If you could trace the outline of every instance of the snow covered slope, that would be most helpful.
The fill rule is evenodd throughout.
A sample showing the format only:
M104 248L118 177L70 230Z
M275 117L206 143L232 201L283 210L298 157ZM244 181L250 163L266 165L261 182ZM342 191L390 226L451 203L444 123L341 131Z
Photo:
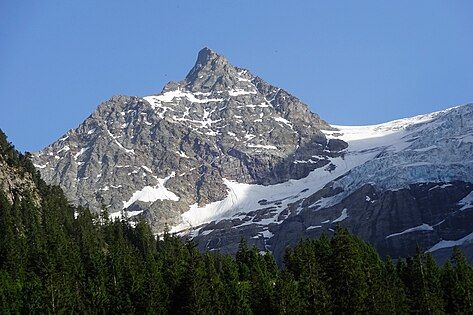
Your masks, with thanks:
M415 206L405 205L405 209L412 208L412 221L396 218L394 209L390 215L387 208L402 204L405 200L385 204L381 207L392 222L384 231L374 217L367 224L378 225L382 233L375 237L386 242L396 243L400 239L411 236L414 241L419 233L437 233L437 228L446 228L439 223L436 228L431 227L450 216L460 208L464 210L473 208L468 198L473 180L473 105L469 104L437 112L370 126L334 126L337 130L323 131L328 139L340 139L347 142L348 146L340 157L332 158L326 166L313 171L305 178L275 185L265 186L243 184L226 181L230 193L226 199L201 208L195 207L182 215L183 223L175 227L173 231L193 230L192 234L197 240L203 239L208 249L234 250L235 234L248 236L254 239L256 245L273 251L275 240L283 244L294 237L282 234L295 232L286 230L285 226L297 219L298 223L306 221L304 234L298 230L297 235L306 236L308 231L329 232L335 222L360 226L361 222L353 213L354 204L346 201L368 186L372 187L371 194L364 194L355 206L374 207L378 201L376 197L388 193L401 195L407 191L416 196ZM447 212L427 219L424 214L417 217L418 208L427 205L433 200ZM443 248L449 244L459 244L453 240L444 241L437 235L424 245L429 249ZM435 200L436 195L446 194L450 196L447 204L443 205ZM463 231L458 239L470 240L467 235L473 231L473 221L471 231ZM313 158L303 161L294 161L294 163L311 163ZM429 189L424 191L418 187L428 184ZM213 239L219 239L218 246L213 245ZM318 222L312 222L314 217L319 217ZM450 235L456 237L457 233L451 231ZM419 226L430 228L420 230Z
M447 182L455 180L462 180L473 182L473 151L471 146L473 142L473 105L465 105L437 112L375 125L361 126L343 126L333 125L337 130L324 131L327 137L346 141L349 145L343 156L331 159L328 166L314 170L305 178L267 186L246 184L225 180L229 195L224 200L215 202L202 207L194 206L182 216L183 222L172 230L177 231L246 212L250 212L262 208L260 200L265 200L264 206L278 201L278 209L284 210L288 204L311 195L339 176L346 175L336 183L346 189L344 194L335 196L330 202L324 200L324 205L328 206L366 183L372 183L381 188L396 189L420 182ZM262 223L278 222L273 218ZM310 163L311 159L306 161L294 161L298 163Z
M342 139L349 143L348 154L353 156L370 149L378 152L375 158L368 161L348 174L337 183L342 187L351 187L349 191L360 187L366 183L373 183L378 187L384 189L398 189L407 187L409 184L427 182L448 182L459 180L473 182L473 105L469 104L425 115L421 115L373 126L353 127L336 126L340 131L340 135L333 132L326 132L327 136Z

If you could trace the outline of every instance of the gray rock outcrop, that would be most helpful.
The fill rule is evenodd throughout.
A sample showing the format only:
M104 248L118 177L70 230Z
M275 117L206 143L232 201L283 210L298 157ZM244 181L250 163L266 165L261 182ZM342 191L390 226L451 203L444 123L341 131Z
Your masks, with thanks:
M116 96L105 102L77 128L70 131L60 139L34 155L34 162L47 182L60 185L75 204L86 205L97 212L105 204L111 213L117 213L124 209L131 211L141 211L157 232L162 231L165 225L175 225L181 220L180 215L193 204L204 205L224 198L228 193L222 179L235 180L239 182L268 185L306 176L313 170L329 163L328 157L338 156L346 146L345 142L338 140L328 140L320 129L333 129L298 99L282 89L272 86L248 71L231 65L224 57L205 47L200 51L195 65L183 81L168 83L161 93L146 97ZM314 163L294 163L294 161L312 159Z

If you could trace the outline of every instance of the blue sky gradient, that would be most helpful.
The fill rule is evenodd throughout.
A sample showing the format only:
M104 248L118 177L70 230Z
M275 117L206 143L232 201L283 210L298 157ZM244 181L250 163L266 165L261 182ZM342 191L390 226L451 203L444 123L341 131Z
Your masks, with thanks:
M34 151L42 148L82 122L100 103L115 94L137 95L141 96L160 92L165 82L183 79L194 63L199 50L205 45L224 55L235 65L242 67L297 96L328 122L339 124L371 124L433 111L473 101L473 1L265 1L261 0L217 1L16 1L0 1L0 126L21 151Z

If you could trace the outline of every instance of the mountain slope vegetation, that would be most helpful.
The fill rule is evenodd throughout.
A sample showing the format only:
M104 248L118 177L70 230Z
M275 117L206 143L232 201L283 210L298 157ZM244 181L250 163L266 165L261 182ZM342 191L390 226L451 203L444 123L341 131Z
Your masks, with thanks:
M125 214L118 220L110 220L105 206L100 215L93 214L86 208L72 206L58 186L45 185L26 154L20 154L7 140L4 134L0 131L0 170L32 185L31 191L2 188L0 195L0 313L72 313L243 314L370 313L433 313L473 312L473 270L459 250L455 249L451 260L440 268L430 254L418 250L415 256L396 262L382 259L372 247L338 225L331 238L324 235L314 240L303 240L294 248L286 250L283 268L278 267L271 253L264 253L242 241L235 258L215 252L198 252L195 242L172 236L167 232L156 238L148 224L143 221L130 223Z

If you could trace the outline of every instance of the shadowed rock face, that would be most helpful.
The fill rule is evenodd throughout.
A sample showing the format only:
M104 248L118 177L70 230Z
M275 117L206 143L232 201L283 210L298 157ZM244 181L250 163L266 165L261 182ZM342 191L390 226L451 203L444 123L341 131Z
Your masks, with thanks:
M415 254L416 246L420 245L423 249L428 250L443 240L457 240L473 232L473 207L462 210L459 202L473 190L473 183L453 182L447 185L443 183L429 183L413 184L404 189L381 191L369 184L360 188L338 203L330 207L320 209L314 205L318 200L332 196L341 191L331 189L330 185L309 198L290 205L285 217L281 219L280 224L272 224L268 226L262 226L257 223L271 212L270 208L263 209L248 213L247 217L239 220L229 219L206 225L194 239L198 243L201 250L218 250L226 253L235 254L242 237L248 239L250 244L255 245L263 250L271 250L280 264L286 248L295 246L302 238L317 238L324 234L331 235L336 225L340 224L376 247L380 254L396 258ZM439 257L442 262L448 257L451 248L439 252ZM465 244L466 254L472 256L471 246ZM272 236L267 240L264 231Z
M225 198L227 191L223 178L240 182L267 185L304 177L312 170L329 164L328 157L339 156L347 144L340 140L328 140L319 129L333 129L299 100L282 89L272 86L248 71L231 65L224 57L205 47L199 52L196 63L184 80L167 84L160 94L145 97L115 96L103 103L77 128L69 131L60 139L34 155L34 162L47 182L61 185L74 203L84 205L98 211L102 204L108 206L111 213L118 212L125 207L130 211L146 210L142 214L150 221L157 232L161 231L166 224L174 225L180 222L180 214L186 211L193 204L203 205ZM311 163L294 163L294 161L312 159Z

